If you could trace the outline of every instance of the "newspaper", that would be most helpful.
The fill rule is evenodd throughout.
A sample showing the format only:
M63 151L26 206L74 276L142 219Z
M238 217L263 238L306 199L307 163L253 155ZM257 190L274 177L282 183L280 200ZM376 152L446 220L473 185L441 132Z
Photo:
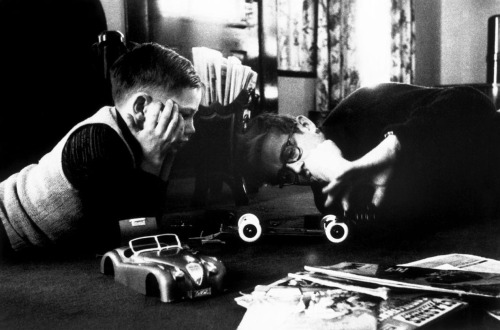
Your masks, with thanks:
M382 287L374 288L370 288L364 287L341 283L337 281L333 281L326 276L322 277L320 275L311 273L303 272L297 273L290 273L287 275L291 278L298 280L303 280L313 282L322 285L326 287L331 287L365 294L381 298L387 301L389 292L388 288Z
M458 270L463 270L476 272L493 273L500 273L500 261L496 260L468 254L448 254L428 258L400 265L403 266L422 267L426 268Z
M306 271L328 275L333 279L348 280L369 285L373 284L395 288L435 292L463 296L490 298L500 298L500 273L496 273L474 272L469 270L457 269L444 269L426 268L413 266L391 265L350 262L343 262L338 264L329 266L305 266Z
M488 258L467 254L448 254L428 258L400 265L402 266L423 267L427 268L457 270L464 270L476 272L493 273L500 273L500 261ZM500 308L496 309L487 310L487 313L491 316L500 321Z
M258 329L328 329L332 328L353 329L379 329L412 330L427 326L452 315L468 306L467 302L456 296L457 290L453 289L440 291L435 294L419 289L412 291L390 292L384 284L377 285L372 282L361 282L331 277L308 271L302 272L290 273L286 277L268 285L257 285L252 293L235 298L236 302L247 310L237 330ZM450 254L425 259L396 266L415 268L431 268L439 270L459 270L491 275L493 279L500 271L500 261L467 254ZM500 310L488 310L487 313L500 321Z

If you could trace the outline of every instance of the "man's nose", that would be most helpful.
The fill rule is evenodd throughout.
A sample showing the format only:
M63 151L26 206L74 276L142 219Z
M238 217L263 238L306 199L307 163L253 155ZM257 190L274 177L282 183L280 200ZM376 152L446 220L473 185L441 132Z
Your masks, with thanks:
M293 163L287 164L287 167L296 173L299 174L303 171L304 163L304 162L300 160L298 161Z

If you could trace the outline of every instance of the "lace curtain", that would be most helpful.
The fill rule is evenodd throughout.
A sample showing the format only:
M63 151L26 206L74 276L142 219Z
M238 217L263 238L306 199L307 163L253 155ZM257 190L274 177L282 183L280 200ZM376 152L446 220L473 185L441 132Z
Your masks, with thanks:
M317 81L316 92L316 111L329 111L341 100L360 86L360 77L356 39L356 27L359 22L357 7L359 0L278 0L278 69L287 71L310 72L316 72ZM414 45L415 41L414 30L414 19L412 7L412 0L390 0L388 8L391 21L390 51L392 59L389 80L396 82L412 83L414 71Z

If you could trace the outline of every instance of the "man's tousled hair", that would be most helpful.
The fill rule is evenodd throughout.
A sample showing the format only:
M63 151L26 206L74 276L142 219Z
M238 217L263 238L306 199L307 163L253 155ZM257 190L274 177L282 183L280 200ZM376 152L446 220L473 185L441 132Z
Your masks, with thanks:
M149 91L177 90L185 88L194 88L201 87L202 83L191 62L187 59L171 49L155 43L145 43L137 46L130 51L121 56L111 67L111 78L112 94L115 104L122 102L129 95L138 91L151 90Z
M237 136L236 159L243 176L247 185L255 187L259 187L266 182L273 184L275 183L266 179L261 167L262 163L262 151L263 145L270 133L276 133L289 134L297 130L295 117L288 115L265 112L251 119L245 132Z

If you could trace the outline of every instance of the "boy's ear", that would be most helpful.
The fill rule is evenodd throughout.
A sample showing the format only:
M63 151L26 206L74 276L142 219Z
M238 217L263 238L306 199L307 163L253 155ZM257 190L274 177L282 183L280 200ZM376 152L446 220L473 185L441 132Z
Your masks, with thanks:
M144 110L147 105L152 102L152 97L147 94L143 93L140 93L135 96L133 107L134 113L140 113L144 114Z
M302 115L300 115L296 117L296 120L298 124L298 129L302 132L317 132L317 128L315 124L308 118Z

